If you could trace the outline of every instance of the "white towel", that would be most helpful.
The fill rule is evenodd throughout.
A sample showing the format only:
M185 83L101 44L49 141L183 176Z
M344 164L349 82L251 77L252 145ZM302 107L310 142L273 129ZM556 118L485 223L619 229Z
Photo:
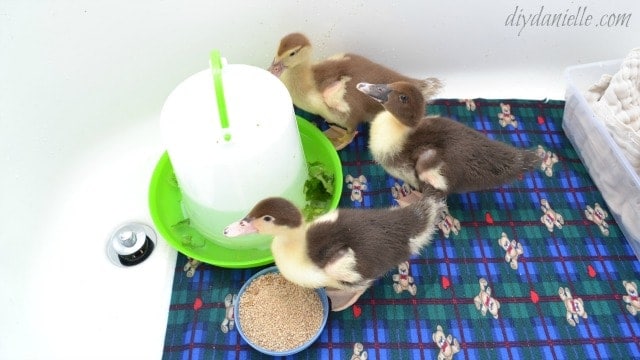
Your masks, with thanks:
M603 75L600 80L587 90L585 96L599 119L605 123L614 140L621 149L637 173L640 174L640 48L634 48L623 61L619 71L613 75L607 74Z

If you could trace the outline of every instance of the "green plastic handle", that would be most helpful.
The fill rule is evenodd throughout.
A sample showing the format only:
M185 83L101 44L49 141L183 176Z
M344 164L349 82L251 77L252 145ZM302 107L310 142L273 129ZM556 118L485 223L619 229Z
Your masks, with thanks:
M231 140L231 134L228 132L229 124L222 80L222 62L219 50L213 50L210 54L210 66L213 77L214 88L216 93L216 98L219 115L220 124L223 130L227 130L224 135L225 142Z

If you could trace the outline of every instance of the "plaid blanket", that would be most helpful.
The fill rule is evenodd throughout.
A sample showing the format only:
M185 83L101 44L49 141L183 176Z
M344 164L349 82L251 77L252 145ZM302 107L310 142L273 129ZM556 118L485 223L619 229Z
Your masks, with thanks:
M611 359L640 358L640 302L636 290L640 283L640 263L609 213L607 206L561 128L564 101L546 101L467 99L438 99L428 106L428 113L451 117L493 138L521 147L536 147L546 156L543 166L515 182L490 191L448 196L448 215L441 223L432 245L379 280L348 310L331 314L319 340L307 350L290 358L317 359L584 359ZM260 269L231 270L193 262L180 254L177 261L164 348L164 359L254 359L264 357L243 342L234 327L232 306L235 294L249 277ZM363 124L355 141L339 153L343 166L345 184L340 206L361 208L394 206L397 199L409 195L412 189L386 174L372 159L367 149L368 126ZM327 126L318 117L298 112L321 127Z

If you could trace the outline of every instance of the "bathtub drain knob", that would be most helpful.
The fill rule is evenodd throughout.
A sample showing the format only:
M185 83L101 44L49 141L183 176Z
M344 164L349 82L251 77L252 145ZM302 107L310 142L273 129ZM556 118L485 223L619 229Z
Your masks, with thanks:
M146 225L138 223L129 223L117 229L113 233L107 245L107 254L110 260L115 264L121 266L130 266L138 264L145 260L151 253L155 247L156 235L152 228Z
M134 246L137 240L137 237L134 232L130 231L131 230L127 230L122 232L119 234L119 240L122 245L126 247L130 247Z

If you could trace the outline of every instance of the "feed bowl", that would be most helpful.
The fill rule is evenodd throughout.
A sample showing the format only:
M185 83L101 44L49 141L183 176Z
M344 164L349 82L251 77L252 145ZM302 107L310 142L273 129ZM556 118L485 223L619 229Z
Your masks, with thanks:
M189 226L175 226L185 220L182 208L180 190L177 186L172 166L166 152L160 159L153 173L149 189L149 206L152 219L157 230L168 243L179 252L190 258L206 263L227 268L248 268L261 266L273 263L273 257L269 248L261 248L233 249L222 246L213 239L208 239ZM318 161L324 164L328 171L332 172L334 176L334 189L333 198L327 211L337 208L342 191L343 183L343 176L341 162L336 151L331 143L319 129L303 118L297 116L297 123L305 156L307 163ZM221 239L225 236L220 234Z
M306 349L314 343L319 338L325 327L327 321L330 308L328 298L324 289L314 289L318 296L322 305L322 317L320 327L309 339L299 346L283 351L275 351L267 349L259 345L248 337L245 329L246 323L243 323L243 319L240 315L240 302L247 289L253 281L264 275L272 273L280 273L276 266L271 266L260 271L247 280L238 293L237 300L234 305L234 309L235 325L238 332L244 341L256 350L264 354L275 356L285 356L295 354ZM278 331L274 328L270 328L269 331ZM293 308L297 304L291 304Z

